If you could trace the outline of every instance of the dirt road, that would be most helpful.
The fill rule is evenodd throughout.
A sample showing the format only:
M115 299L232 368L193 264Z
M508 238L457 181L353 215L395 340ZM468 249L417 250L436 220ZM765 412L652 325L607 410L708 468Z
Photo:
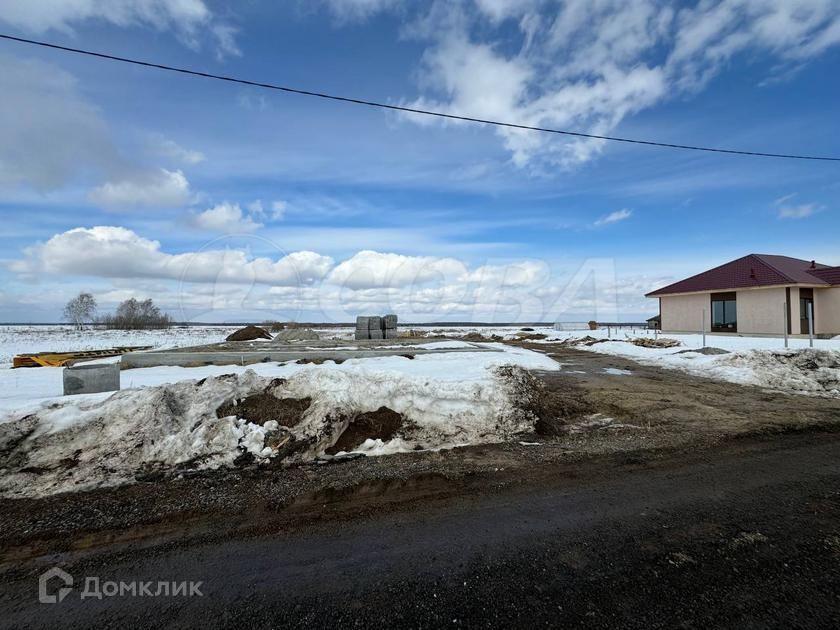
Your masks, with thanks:
M80 599L78 589L58 605L37 603L37 573L18 570L6 573L0 603L2 627L112 627L321 626L339 623L369 627L435 626L506 627L517 624L601 627L836 627L840 621L840 434L804 433L734 441L723 448L673 456L633 470L609 457L589 464L573 476L545 477L540 484L485 490L471 495L423 502L421 506L346 520L328 519L316 526L294 527L251 538L236 538L199 545L170 545L151 550L126 549L114 558L58 556L48 559L78 577L97 576L103 581L201 581L202 597L113 597Z

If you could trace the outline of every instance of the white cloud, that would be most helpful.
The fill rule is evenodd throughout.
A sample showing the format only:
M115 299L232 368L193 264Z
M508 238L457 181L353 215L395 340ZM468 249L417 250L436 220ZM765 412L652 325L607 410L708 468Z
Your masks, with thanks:
M780 219L791 219L795 220L808 218L822 211L826 208L818 203L809 203L793 204L789 203L796 197L796 194L789 194L777 199L773 203L777 211L777 217Z
M280 200L276 200L272 202L271 209L271 216L273 220L282 220L285 216L288 206L287 202Z
M27 276L42 274L74 275L117 278L169 279L183 282L253 284L296 286L309 284L324 277L333 266L332 258L307 251L294 252L275 260L265 257L251 257L242 250L208 250L175 254L162 252L160 242L146 239L126 228L109 226L98 226L90 228L76 228L54 236L47 241L26 249L24 260L16 261L9 266L12 271Z
M467 269L464 263L453 258L440 258L425 256L407 256L391 253L381 253L364 249L337 266L331 273L328 279L331 283L355 289L386 287L400 287L457 278L465 274Z
M189 182L181 171L170 171L163 168L139 173L114 181L110 181L92 190L89 195L90 201L105 208L118 209L141 207L156 208L174 208L189 204L192 199Z
M776 72L784 72L785 63L798 66L840 43L840 0L707 0L679 10L658 0L579 2L476 0L472 2L437 2L405 30L405 35L429 42L419 72L420 97L407 105L457 114L608 136L626 117L671 98L701 89L737 54L760 53L777 62ZM603 151L604 141L566 138L513 129L496 128L515 164L541 174L556 166L568 167L588 161ZM442 124L437 120L409 114L405 118L420 124ZM511 38L511 29L518 29L519 38Z
M549 275L548 267L544 262L534 261L523 261L500 265L487 265L481 266L461 277L464 282L471 282L493 286L533 286L543 283Z
M184 148L172 140L161 136L155 136L155 150L160 156L175 162L188 165L195 165L205 161L205 156L202 152Z
M779 209L778 214L779 218L786 219L801 219L809 217L813 215L821 209L817 204L802 204L797 206L784 206Z
M398 6L398 0L324 0L328 8L338 22L342 23L362 21L381 11L392 9Z
M51 30L69 31L87 21L106 22L122 28L145 27L161 31L171 31L188 46L195 48L199 47L199 34L204 29L211 35L217 45L217 55L240 55L234 39L236 29L218 20L203 0L42 0L34 1L0 0L0 21L30 32L41 33Z
M255 221L251 217L244 214L239 204L224 202L195 215L191 223L200 229L228 234L235 233L247 233L255 231L262 227L262 224Z
M269 241L251 236L228 242L236 246L221 248L218 241L206 249L172 254L162 250L161 244L122 227L102 226L69 230L26 249L21 257L7 266L35 289L18 297L17 302L29 299L42 307L53 299L59 304L76 285L94 289L96 293L115 300L134 291L159 296L164 308L186 308L208 320L240 314L268 311L291 313L306 311L308 319L347 321L357 314L395 312L405 321L440 320L450 316L464 320L489 321L551 321L570 317L585 321L592 318L614 319L619 308L624 312L643 313L653 309L643 296L658 279L630 276L617 279L615 259L587 259L578 267L553 268L543 260L514 260L470 266L466 262L447 257L413 256L363 250L337 265L332 258L307 250L272 257L251 255L242 247L249 237L263 249Z
M272 201L267 209L260 198L247 204L247 208L254 218L262 220L280 221L284 218L288 206L287 202L280 200Z
M608 214L600 218L594 222L594 226L599 227L628 219L632 216L632 212L628 209L622 209Z

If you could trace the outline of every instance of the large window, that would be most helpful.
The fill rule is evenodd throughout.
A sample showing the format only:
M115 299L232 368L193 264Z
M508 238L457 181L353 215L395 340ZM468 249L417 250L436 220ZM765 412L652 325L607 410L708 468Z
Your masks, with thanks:
M718 332L737 332L736 295L733 291L729 293L719 293L711 295L712 317L712 330Z

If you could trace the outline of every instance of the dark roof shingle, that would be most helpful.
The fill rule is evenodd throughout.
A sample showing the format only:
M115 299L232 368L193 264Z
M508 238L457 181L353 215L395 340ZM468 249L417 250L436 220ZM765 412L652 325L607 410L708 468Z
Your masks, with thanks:
M798 284L825 285L840 283L840 279L833 280L833 270L839 269L808 261L785 256L756 254L751 254L646 294L649 297L675 293L714 291L766 286Z

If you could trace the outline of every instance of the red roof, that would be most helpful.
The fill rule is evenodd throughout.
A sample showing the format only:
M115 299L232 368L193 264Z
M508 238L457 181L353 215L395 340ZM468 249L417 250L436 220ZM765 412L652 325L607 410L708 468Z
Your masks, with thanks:
M742 288L794 284L825 285L840 284L840 267L831 267L821 264L786 256L755 254L751 254L646 294L649 297L677 293L732 290Z
M840 267L827 267L811 271L813 275L823 280L832 285L840 285Z

